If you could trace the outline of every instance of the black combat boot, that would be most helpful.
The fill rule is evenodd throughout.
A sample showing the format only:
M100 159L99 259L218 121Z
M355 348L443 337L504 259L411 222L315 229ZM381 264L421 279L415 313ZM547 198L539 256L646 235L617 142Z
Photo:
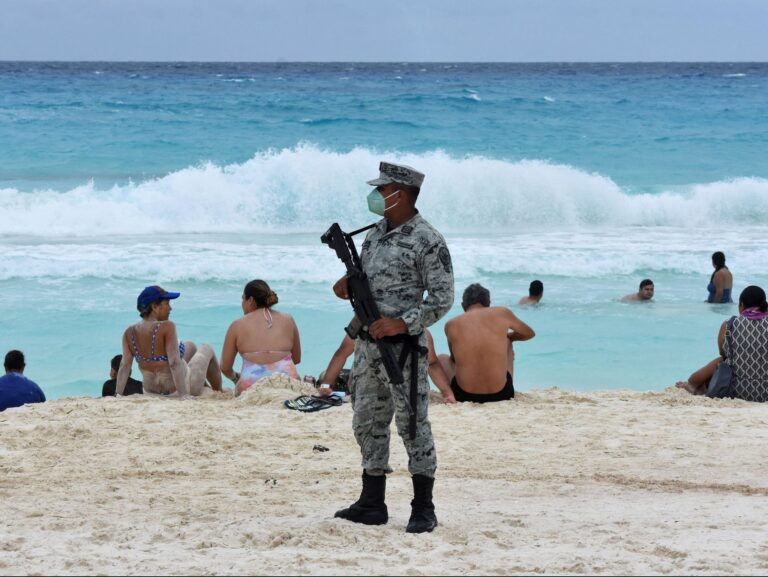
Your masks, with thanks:
M388 511L385 503L386 475L376 476L370 476L364 471L362 476L363 486L360 499L349 507L336 512L334 517L345 519L354 522L369 525L379 525L386 524L388 520Z
M412 512L406 530L409 533L416 533L431 532L437 525L437 520L432 495L433 491L434 479L423 475L413 475L412 479L414 491L414 498L411 502Z
M406 533L430 533L437 525L437 518L435 515L435 505L432 501L432 488L435 483L434 479L425 475L413 475L413 501L411 501L411 517L408 521L408 527L405 528Z

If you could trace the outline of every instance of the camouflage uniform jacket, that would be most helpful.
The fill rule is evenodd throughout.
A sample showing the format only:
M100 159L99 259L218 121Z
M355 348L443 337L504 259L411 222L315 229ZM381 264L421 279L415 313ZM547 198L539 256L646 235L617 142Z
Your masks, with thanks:
M393 230L387 231L387 220L383 219L369 232L362 246L361 257L363 269L368 277L371 291L382 316L403 320L407 324L409 334L416 335L445 315L452 306L454 298L454 283L451 259L444 237L417 213L413 218ZM425 290L429 295L424 298Z

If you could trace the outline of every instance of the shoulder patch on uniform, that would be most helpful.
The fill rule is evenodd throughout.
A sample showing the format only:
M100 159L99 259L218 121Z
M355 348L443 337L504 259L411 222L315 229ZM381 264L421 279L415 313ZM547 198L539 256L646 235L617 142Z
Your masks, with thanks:
M413 231L413 227L409 225L405 225L401 227L401 230L402 234L406 235L410 235Z
M438 257L444 268L446 272L450 272L451 268L451 259L450 254L446 246L441 246L438 252Z

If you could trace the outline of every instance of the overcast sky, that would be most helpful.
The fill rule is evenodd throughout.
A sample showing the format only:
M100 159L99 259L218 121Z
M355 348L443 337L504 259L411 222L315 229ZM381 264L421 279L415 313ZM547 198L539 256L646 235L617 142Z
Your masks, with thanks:
M368 0L0 0L0 60L276 61L768 61L768 0L392 0L375 2Z

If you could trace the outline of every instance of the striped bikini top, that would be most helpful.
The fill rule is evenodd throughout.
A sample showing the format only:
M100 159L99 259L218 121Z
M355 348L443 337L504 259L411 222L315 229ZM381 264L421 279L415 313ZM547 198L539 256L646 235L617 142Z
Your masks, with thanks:
M159 321L154 327L151 338L151 349L150 356L144 358L139 352L136 340L135 328L131 327L131 342L134 354L134 358L139 362L168 362L168 355L155 355L156 336L161 326ZM179 351L181 356L183 357L185 350L184 342L179 342Z

